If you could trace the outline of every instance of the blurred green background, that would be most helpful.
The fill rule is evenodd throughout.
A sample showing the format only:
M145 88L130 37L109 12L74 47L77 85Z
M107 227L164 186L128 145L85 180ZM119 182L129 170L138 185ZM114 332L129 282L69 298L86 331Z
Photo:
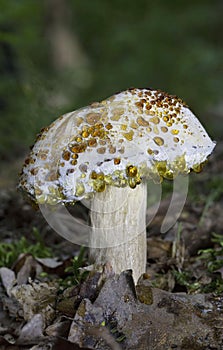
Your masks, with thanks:
M215 140L221 139L223 130L223 0L173 0L169 1L161 0L152 1L148 0L94 0L90 1L76 0L0 0L0 158L1 164L16 162L16 167L22 164L22 159L40 128L48 124L59 115L104 98L128 87L149 87L158 88L181 97L188 103Z

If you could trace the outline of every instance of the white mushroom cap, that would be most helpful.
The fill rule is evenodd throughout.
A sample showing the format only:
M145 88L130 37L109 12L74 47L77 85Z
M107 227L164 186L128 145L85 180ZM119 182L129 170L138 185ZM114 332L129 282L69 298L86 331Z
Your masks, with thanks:
M43 130L38 137L29 157L25 162L18 187L28 193L30 197L38 203L45 203L74 202L97 192L105 191L107 184L120 187L129 186L133 188L139 184L143 178L149 177L161 182L163 178L172 179L179 174L188 174L191 170L200 171L204 162L211 153L215 146L203 127L195 116L181 99L158 90L142 89L135 88L121 92L103 101L64 115Z

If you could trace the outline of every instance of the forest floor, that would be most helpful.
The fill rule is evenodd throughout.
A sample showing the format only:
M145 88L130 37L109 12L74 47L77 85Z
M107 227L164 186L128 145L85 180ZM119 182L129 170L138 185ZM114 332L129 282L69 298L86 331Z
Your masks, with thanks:
M189 192L184 208L176 224L165 233L160 233L160 228L170 203L171 189L168 184L157 214L149 225L147 243L148 248L147 271L135 287L130 271L125 271L119 276L113 274L111 266L107 265L102 267L101 271L89 271L85 268L88 264L86 250L66 241L52 230L40 213L27 203L15 189L14 181L7 178L11 170L17 166L9 167L0 178L0 350L41 349L97 349L101 350L140 349L167 349L188 350L223 349L223 156L223 144L219 143L208 163L200 174L191 174ZM72 214L84 221L88 214L86 208L79 204L72 207Z

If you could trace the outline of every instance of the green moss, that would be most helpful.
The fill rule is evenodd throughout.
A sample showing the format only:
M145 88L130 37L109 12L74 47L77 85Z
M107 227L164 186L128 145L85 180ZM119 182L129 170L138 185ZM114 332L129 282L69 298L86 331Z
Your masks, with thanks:
M39 258L47 258L52 256L52 250L48 247L45 246L37 229L33 227L33 232L36 239L36 241L34 244L30 244L27 239L23 236L17 241L9 243L4 242L0 243L0 267L11 267L12 265L16 260L19 256L19 255L23 253L23 254L27 253Z

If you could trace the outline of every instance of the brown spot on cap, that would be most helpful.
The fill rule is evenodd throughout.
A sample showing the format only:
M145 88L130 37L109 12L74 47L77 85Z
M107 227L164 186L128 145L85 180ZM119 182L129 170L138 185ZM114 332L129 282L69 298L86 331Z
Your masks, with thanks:
M116 165L120 164L121 161L120 158L114 158L114 164Z
M86 122L91 125L95 125L100 119L101 115L98 113L90 113L88 114L87 114L86 118Z
M106 148L105 147L101 147L97 149L97 153L102 154L104 154L106 152Z
M149 122L147 121L142 117L138 117L137 120L138 125L143 126L149 126Z
M159 124L160 123L160 119L159 118L155 116L156 117L150 118L150 122L154 123L155 124Z
M110 147L109 145L109 153L114 154L116 151L116 147L115 147L111 145Z

